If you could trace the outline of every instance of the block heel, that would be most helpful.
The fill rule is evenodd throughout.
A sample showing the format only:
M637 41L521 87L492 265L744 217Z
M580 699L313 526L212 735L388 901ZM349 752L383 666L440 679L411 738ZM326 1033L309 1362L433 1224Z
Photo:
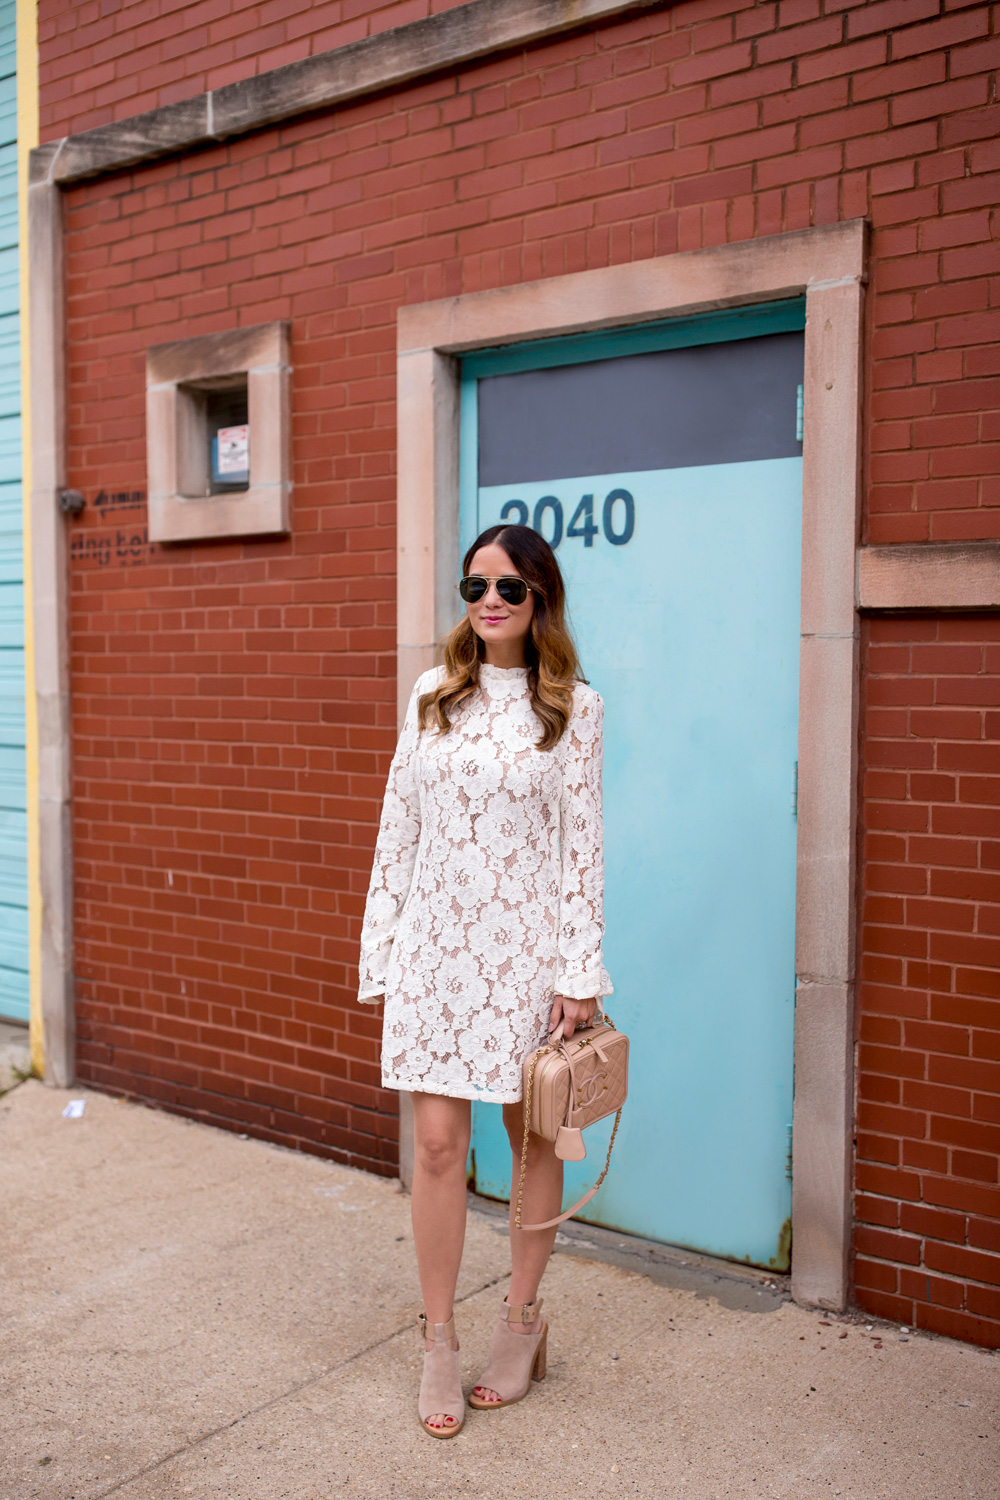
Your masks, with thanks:
M545 1378L546 1372L547 1342L547 1326L545 1324L532 1371L532 1378L535 1382L539 1382Z
M512 1324L531 1325L538 1316L543 1301L511 1308L505 1299L492 1337L487 1367L469 1399L469 1404L478 1411L495 1410L521 1400L528 1392L533 1381L540 1382L546 1375L548 1325L543 1319L536 1333L517 1333L512 1330ZM493 1390L500 1400L486 1400L480 1393L486 1390Z

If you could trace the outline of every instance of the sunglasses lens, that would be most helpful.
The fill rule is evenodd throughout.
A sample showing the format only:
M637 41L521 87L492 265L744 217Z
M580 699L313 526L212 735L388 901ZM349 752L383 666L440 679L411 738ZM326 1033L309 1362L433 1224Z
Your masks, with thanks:
M488 581L478 576L469 576L462 579L459 585L459 592L464 601L471 603L477 602L484 597L488 589Z
M527 596L528 589L524 581L518 578L500 578L497 583L497 591L503 601L513 605L518 605L524 602Z

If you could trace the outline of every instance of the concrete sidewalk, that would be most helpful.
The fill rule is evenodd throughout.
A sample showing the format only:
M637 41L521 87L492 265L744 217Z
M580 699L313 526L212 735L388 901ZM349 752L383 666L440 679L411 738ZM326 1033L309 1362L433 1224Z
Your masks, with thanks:
M419 1347L413 1324L419 1308L407 1201L395 1184L83 1090L54 1091L31 1079L1 1098L3 1330L0 1358L0 1500L181 1500L321 1500L333 1496L514 1500L536 1496L747 1497L996 1500L998 1357L960 1344L805 1312L757 1278L582 1230L566 1238L543 1287L551 1326L548 1378L523 1403L499 1413L471 1413L458 1439L435 1443L415 1423ZM509 1263L496 1215L472 1213L457 1314L468 1386L478 1377ZM61 1117L69 1098L87 1100L82 1119ZM653 1276L622 1268L649 1263Z

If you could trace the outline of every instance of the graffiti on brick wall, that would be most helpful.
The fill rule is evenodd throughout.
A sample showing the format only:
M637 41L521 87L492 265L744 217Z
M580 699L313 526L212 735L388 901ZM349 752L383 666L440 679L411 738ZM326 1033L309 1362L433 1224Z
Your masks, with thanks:
M72 563L97 566L103 568L114 564L120 566L136 565L155 552L155 544L149 544L147 528L143 526L140 530L90 531L73 536L70 546L70 559Z
M106 568L110 566L135 566L156 551L155 544L150 544L147 528L126 522L124 526L116 525L114 529L90 527L76 531L70 542L70 563ZM143 490L108 491L102 488L92 497L86 497L87 507L96 512L103 523L110 516L117 519L122 513L144 509L147 493Z

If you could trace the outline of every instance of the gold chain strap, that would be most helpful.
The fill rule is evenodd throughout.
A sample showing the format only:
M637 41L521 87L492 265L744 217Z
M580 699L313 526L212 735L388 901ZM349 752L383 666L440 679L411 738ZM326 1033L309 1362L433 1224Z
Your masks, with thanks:
M539 1058L554 1049L548 1047L542 1047L536 1051L530 1064L524 1110L524 1129L515 1215L515 1227L521 1228L522 1201L530 1130L531 1103L535 1071Z
M540 1058L554 1049L548 1046L537 1049L530 1064L524 1108L524 1131L522 1145L519 1180L515 1210L515 1227L520 1230L522 1226L522 1203L530 1129L531 1106L535 1069ZM595 1191L601 1187L609 1169L612 1152L623 1109L619 1108L617 1112L604 1167L595 1186ZM616 1029L609 1018L605 1016L605 1021L612 1029Z
M610 1166L611 1156L623 1109L619 1108L616 1114L615 1122L610 1140L605 1164L596 1184L594 1190L599 1189L605 1179Z

